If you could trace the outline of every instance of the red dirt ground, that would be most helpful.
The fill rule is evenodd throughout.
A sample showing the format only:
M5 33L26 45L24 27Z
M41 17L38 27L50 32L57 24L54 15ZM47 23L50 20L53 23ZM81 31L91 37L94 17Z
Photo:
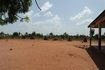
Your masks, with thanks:
M82 43L79 41L70 41L72 42L64 41L52 41L36 40L0 40L0 70L98 70L98 69L94 62L91 58L87 52L84 48L85 48L89 47L84 45L86 45L89 43Z

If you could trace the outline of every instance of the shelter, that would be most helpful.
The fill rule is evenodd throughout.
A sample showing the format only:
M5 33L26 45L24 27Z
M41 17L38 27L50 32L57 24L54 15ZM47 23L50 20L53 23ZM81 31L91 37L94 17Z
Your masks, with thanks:
M92 21L88 27L90 28L90 32L91 32L91 29L94 28L98 28L98 34L99 32L98 37L98 46L100 51L101 49L101 34L102 30L101 32L102 28L105 28L105 10L93 21ZM90 33L90 45L91 47L91 41L92 37Z

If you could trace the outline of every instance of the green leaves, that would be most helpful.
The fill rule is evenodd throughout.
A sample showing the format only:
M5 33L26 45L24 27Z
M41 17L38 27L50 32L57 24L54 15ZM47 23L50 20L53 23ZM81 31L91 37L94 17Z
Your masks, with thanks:
M24 20L28 23L30 19L28 18L30 17L26 16L25 15Z
M26 13L29 9L30 5L31 7L32 1L33 0L0 0L0 25L4 25L8 23L13 23L17 21L19 17L17 15L22 13ZM24 18L27 23L29 20L29 19L30 18L26 17ZM7 16L5 17L3 19L3 16ZM5 15L6 14L8 15Z
M94 31L96 30L92 29L90 31L90 36L93 36L94 35Z

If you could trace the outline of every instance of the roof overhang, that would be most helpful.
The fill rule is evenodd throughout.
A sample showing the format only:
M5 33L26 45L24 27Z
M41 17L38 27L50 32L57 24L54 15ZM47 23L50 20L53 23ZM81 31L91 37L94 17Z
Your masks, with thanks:
M100 25L101 28L105 28L105 10L93 21L92 21L88 27L94 28L98 28Z

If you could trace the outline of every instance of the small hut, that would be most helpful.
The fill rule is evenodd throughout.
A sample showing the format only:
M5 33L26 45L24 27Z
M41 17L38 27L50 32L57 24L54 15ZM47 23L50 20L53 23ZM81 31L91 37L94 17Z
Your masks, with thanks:
M98 47L100 51L101 49L101 34L102 30L101 32L102 28L105 28L105 9L95 20L90 23L88 27L90 28L90 45L91 47L92 35L91 37L91 32L92 28L98 28Z

